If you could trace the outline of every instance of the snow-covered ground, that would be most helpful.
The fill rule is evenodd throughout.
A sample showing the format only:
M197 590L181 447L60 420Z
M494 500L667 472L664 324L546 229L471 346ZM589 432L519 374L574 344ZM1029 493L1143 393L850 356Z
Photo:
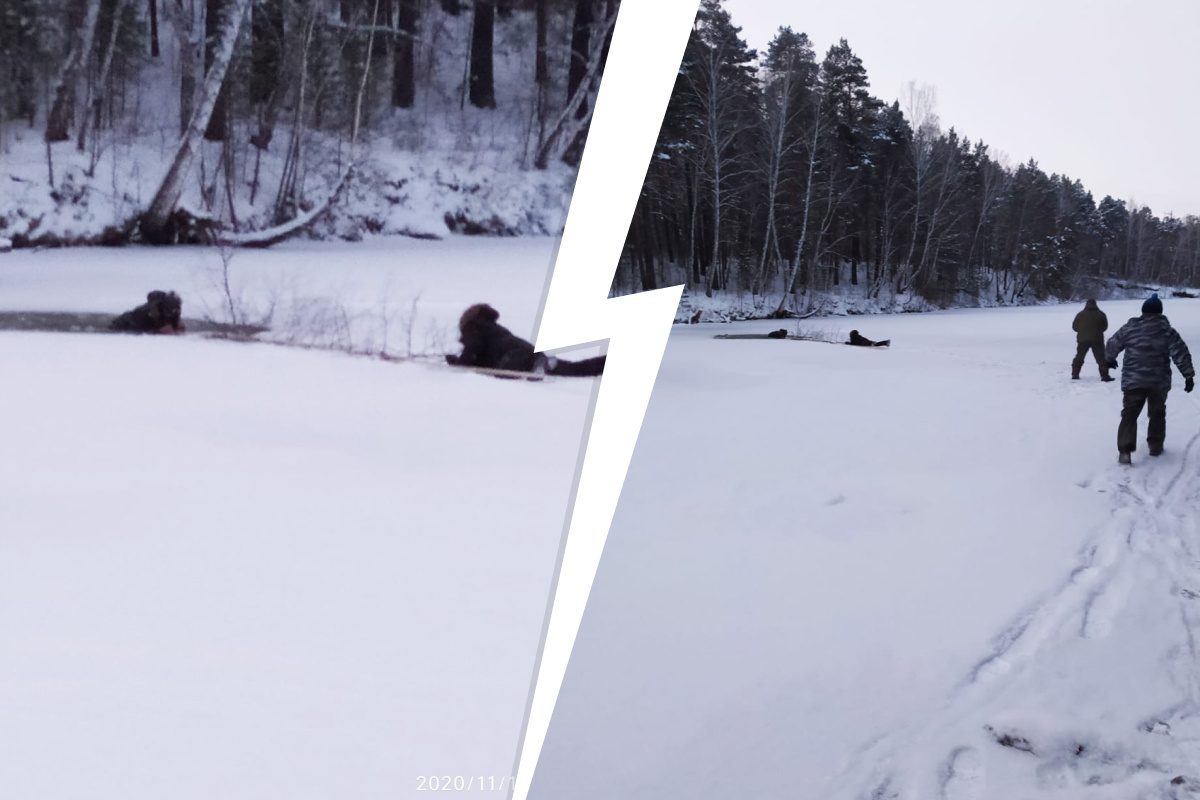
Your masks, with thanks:
M1115 463L1120 384L1102 384L1092 362L1079 382L1068 380L1074 342L1070 321L1082 305L804 321L807 329L894 340L889 351L810 342L712 339L714 333L767 332L781 323L681 326L672 335L531 793L532 798L709 798L959 800L1030 798L1179 798L1200 796L1200 521L1200 399L1184 393L1178 374L1169 400L1166 454L1152 460L1141 443L1132 469ZM1166 313L1200 358L1200 301L1166 300ZM1139 310L1128 301L1103 303L1112 331Z
M390 363L338 353L183 337L156 337L0 332L0 419L5 420L0 483L0 797L46 800L223 798L312 800L421 797L445 777L493 797L507 790L593 380L503 381L428 363ZM371 308L391 289L398 302L421 290L420 320L450 328L466 304L493 302L516 333L530 336L554 241L545 240L298 246L235 256L251 302L263 287L289 281L354 308ZM217 256L205 251L133 249L16 253L0 256L0 309L119 311L135 305L152 288L176 288L184 296L185 314L217 296L204 283Z

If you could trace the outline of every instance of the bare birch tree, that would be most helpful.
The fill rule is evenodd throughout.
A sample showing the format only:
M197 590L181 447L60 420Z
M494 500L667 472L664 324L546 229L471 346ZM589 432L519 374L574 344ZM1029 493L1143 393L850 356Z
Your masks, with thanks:
M153 199L141 219L142 234L149 242L166 243L171 239L168 223L183 190L184 181L191 167L223 84L240 30L251 0L231 0L226 7L227 13L219 45L215 52L211 68L206 76L199 100L188 127L179 144L176 154Z
M77 37L73 37L73 43L52 85L51 106L47 116L45 139L46 143L65 141L70 138L69 132L71 120L74 114L75 86L82 68L90 58L100 10L100 0L87 0L85 19Z

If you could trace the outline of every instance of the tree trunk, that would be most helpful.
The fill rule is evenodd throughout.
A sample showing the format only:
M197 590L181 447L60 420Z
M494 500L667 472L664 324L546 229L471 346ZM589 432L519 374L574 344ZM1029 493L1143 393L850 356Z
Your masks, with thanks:
M201 49L202 43L197 35L198 25L195 10L189 6L181 6L170 18L174 24L176 37L180 47L179 58L180 65L179 132L181 137L186 134L195 106L197 80L196 76L200 65Z
M598 33L603 41L599 54L598 65L594 68L589 65L584 77L586 89L583 103L580 107L581 111L577 111L577 119L584 121L561 159L570 166L579 166L590 123L591 110L587 98L598 90L599 77L607 60L612 34L617 12L617 0L606 0L604 7L604 16L598 21L593 12L592 19L593 31L588 40L594 39ZM589 49L595 50L594 41L589 41Z
M89 129L89 121L94 121L94 125L97 129L100 125L104 99L106 95L105 88L107 84L120 27L120 19L128 0L116 0L113 9L108 41L106 45L96 84L95 94L92 104L92 113L83 116L77 141L77 148L79 152L84 152L86 148L86 142Z
M593 19L593 0L576 0L572 34L571 55L568 77L567 101L571 102L584 85L588 70ZM586 102L577 106L576 118L581 119L586 115L588 110Z
M698 169L693 168L689 173L689 179L687 187L689 218L688 247L687 259L691 285L698 285L701 279L699 267L699 252L696 246L697 230L699 226L698 189L699 176Z
M715 280L720 253L722 209L723 204L722 187L721 162L719 156L714 162L713 187L712 195L713 203L713 217L712 248L706 278L705 292L707 297L712 297L714 289L718 288Z
M251 0L233 0L231 13L226 19L219 46L214 55L213 65L206 75L201 97L187 130L181 139L175 156L159 188L141 220L142 233L148 241L165 244L170 242L169 221L183 189L183 184L193 162L196 150L207 127L225 78L243 20Z
M370 72L374 49L375 33L379 18L379 10L380 0L374 0L370 22L370 32L367 39L367 45L366 56L363 61L362 74L354 105L351 133L349 164L347 171L352 173L356 156L355 150L361 128L362 112L363 101Z
M99 18L100 0L88 0L85 20L76 44L72 46L54 83L52 91L53 98L51 107L48 113L45 140L48 143L68 140L70 124L74 114L74 91L80 67L89 59Z
M397 25L399 33L396 39L393 54L393 71L392 106L398 108L412 108L415 103L415 41L418 11L415 0L398 0L398 16Z
M801 228L796 248L796 254L793 265L784 283L784 290L776 310L776 315L781 315L784 310L788 295L795 291L797 277L801 268L804 249L808 232L812 195L821 129L821 122L818 105L818 115L814 121L805 187Z
M195 71L186 63L181 68L180 93L180 135L185 135L193 113L196 87ZM185 57L184 62L191 61Z
M250 101L254 104L265 104L278 92L284 57L284 12L282 0L263 0L253 5L251 12L252 39L251 50L251 70L249 92Z
M250 200L252 206L257 192L261 152L267 150L273 138L278 112L287 91L281 80L287 69L288 62L295 64L298 60L294 55L289 56L284 48L285 32L285 18L282 0L265 0L260 4L252 7L252 42L250 96L251 102L258 106L258 130L249 141L257 150L255 167Z
M567 163L578 163L571 160L571 151L577 147L581 152L583 138L590 122L592 109L587 102L589 91L598 84L597 78L601 70L603 51L593 43L581 82L581 90L575 93L566 107L560 114L540 143L534 163L537 169L546 169L555 152ZM604 22L604 33L611 31L616 19L615 14ZM587 109L581 117L578 113L580 107Z
M535 66L535 81L540 87L549 81L549 75L547 53L548 23L548 10L547 6L548 0L535 0L536 51Z
M206 5L205 18L205 35L204 68L206 76L213 70L219 39L226 26L224 22L224 14L228 0L205 0ZM228 92L223 81L214 105L203 137L210 141L224 141L226 137L227 123Z
M150 27L151 49L151 55L154 59L160 57L160 46L158 28L158 11L157 0L149 0L149 13Z
M641 271L640 278L643 291L651 291L658 288L655 274L655 264L657 249L655 245L654 220L647 201L643 200L641 214L640 236L641 252Z
M494 68L493 57L495 14L495 0L477 0L474 4L475 13L472 33L469 84L469 98L472 105L478 108L492 109L496 107L494 83Z
M603 65L606 63L611 44L614 25L608 25L604 34L604 43L601 55L601 71L603 71ZM619 0L605 0L605 19L612 20L615 24L615 18L619 10Z
M773 252L778 261L779 251L776 223L776 213L778 190L785 148L784 143L786 126L790 116L791 74L791 64L774 87L778 95L778 107L774 109L774 116L767 119L772 135L771 150L768 156L768 188L766 201L768 212L763 245L756 277L752 289L752 294L766 294L768 257Z

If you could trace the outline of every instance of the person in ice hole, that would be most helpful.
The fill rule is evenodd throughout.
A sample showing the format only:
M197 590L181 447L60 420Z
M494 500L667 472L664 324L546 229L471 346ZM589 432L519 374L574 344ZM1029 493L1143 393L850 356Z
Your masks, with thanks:
M184 332L185 327L181 320L182 300L174 291L166 292L155 290L147 294L147 302L118 316L111 324L111 329L115 331L139 333L177 334Z

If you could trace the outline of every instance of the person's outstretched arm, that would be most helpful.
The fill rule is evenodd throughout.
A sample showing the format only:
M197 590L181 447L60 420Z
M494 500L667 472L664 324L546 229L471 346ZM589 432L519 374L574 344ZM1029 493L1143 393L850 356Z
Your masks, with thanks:
M1110 367L1116 367L1117 357L1125 348L1126 327L1122 327L1106 341L1105 352L1106 359Z
M1169 339L1169 353L1176 366L1185 379L1185 392L1191 392L1194 387L1194 380L1195 372L1188 347L1176 330L1171 328L1168 335Z

